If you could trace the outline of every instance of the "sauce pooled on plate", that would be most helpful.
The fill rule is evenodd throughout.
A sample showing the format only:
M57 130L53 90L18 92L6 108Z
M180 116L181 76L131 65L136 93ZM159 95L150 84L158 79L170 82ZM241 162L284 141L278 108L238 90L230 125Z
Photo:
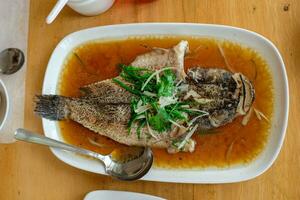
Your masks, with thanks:
M198 66L212 68L221 68L235 72L240 72L249 78L255 89L256 97L253 106L271 120L273 109L273 87L271 75L265 62L257 53L252 50L230 42L221 42L214 39L201 38L182 36L158 37L150 36L148 37L136 37L122 40L100 41L89 42L82 45L73 50L66 61L64 69L61 74L60 84L58 89L60 95L69 96L81 96L79 88L88 84L115 77L119 74L118 64L123 63L127 64L133 61L136 56L149 51L149 47L156 47L169 48L176 44L183 39L189 42L190 53L185 56L185 68ZM243 117L239 117L232 122L222 127L215 129L194 134L193 138L197 141L196 150L192 153L186 153L180 152L176 154L170 154L164 149L153 149L154 157L154 163L156 167L171 168L190 168L209 167L213 166L218 167L223 167L234 164L241 164L246 163L252 160L262 151L267 139L270 127L270 123L263 119L259 120L253 112L247 125L243 127L242 122ZM119 152L131 152L132 148L118 143L91 131L77 123L72 121L61 121L59 124L63 138L69 143L83 147L101 153L108 154L118 147Z

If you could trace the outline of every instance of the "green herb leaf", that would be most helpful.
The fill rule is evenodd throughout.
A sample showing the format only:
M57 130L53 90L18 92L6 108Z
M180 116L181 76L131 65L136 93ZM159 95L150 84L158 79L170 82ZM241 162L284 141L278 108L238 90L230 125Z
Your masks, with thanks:
M170 129L171 125L171 123L169 121L171 118L168 113L167 113L165 109L161 108L160 108L157 113L156 115L150 117L149 120L149 125L155 130L159 132L162 132L167 130Z
M160 77L160 82L158 84L158 96L172 96L174 92L175 86L174 82L176 77L175 76L174 72L171 71L173 70L165 70L163 74L161 78Z
M170 116L174 119L178 120L182 120L186 121L187 119L187 117L183 114L184 113L178 110L172 110L174 111L170 112Z
M149 124L150 128L159 133L169 130L172 127L173 123L178 126L184 126L189 123L189 118L192 116L206 115L209 113L197 110L198 106L194 101L180 101L176 93L177 88L176 76L172 68L166 68L155 71L144 68L141 68L132 66L120 65L121 71L120 75L123 79L118 79L114 78L113 81L129 92L136 95L131 102L131 117L128 123L128 131L131 132L133 125L135 125L137 137L141 138L141 131L145 124ZM138 114L134 111L140 110L144 110L144 108L148 108L143 113ZM149 92L153 94L155 95L149 95ZM147 91L147 95L143 93ZM165 104L162 102L168 102ZM149 108L150 104L152 108Z

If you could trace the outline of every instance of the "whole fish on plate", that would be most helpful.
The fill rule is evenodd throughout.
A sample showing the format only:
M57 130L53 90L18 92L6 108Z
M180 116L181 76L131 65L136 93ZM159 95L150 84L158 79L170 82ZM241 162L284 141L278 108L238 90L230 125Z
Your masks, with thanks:
M80 97L67 97L56 95L45 95L37 96L35 111L41 117L52 120L60 120L71 119L91 130L121 143L134 146L147 146L163 148L167 148L169 152L188 151L194 151L196 143L191 137L197 130L217 128L230 122L240 115L245 115L252 105L254 98L254 89L248 78L239 73L233 73L220 69L208 69L195 66L184 73L184 57L188 50L188 41L182 41L171 49L153 48L150 52L140 55L128 66L123 65L121 74L117 77L85 86L81 90L84 94Z

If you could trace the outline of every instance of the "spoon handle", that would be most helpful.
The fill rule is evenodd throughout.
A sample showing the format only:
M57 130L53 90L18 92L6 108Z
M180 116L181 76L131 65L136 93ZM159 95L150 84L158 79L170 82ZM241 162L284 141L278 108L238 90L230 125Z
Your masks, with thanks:
M47 24L51 24L55 19L60 12L66 4L67 4L68 0L59 0L55 5L53 9L51 11L49 15L47 16L46 21Z
M49 138L38 134L33 133L27 130L19 128L15 132L15 136L14 134L15 139L28 142L33 143L39 144L52 147L61 149L89 156L94 158L99 159L104 162L105 160L105 156L103 156L97 153L68 144Z

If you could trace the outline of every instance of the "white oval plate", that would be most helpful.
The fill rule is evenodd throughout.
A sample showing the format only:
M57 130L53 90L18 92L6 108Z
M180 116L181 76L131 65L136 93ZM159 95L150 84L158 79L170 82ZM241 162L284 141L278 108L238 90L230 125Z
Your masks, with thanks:
M132 192L122 191L104 190L98 190L89 193L85 196L84 200L102 200L100 199L107 200L115 199L124 200L166 200L164 199L159 197L146 194Z
M174 170L175 169L160 169L152 168L148 174L141 179L146 180L168 182L197 183L222 183L237 182L251 179L261 174L269 168L277 157L283 142L287 125L289 100L288 85L287 77L284 64L280 54L276 47L269 40L258 34L244 29L220 25L197 24L177 23L143 23L141 24L129 24L105 26L82 30L71 34L65 37L57 46L51 56L46 72L43 87L43 94L57 94L57 85L59 81L59 75L65 60L70 51L79 45L90 40L114 38L125 38L129 36L142 35L186 35L206 37L212 37L229 40L251 48L255 50L265 59L269 66L273 77L275 92L275 107L270 136L263 152L252 162L247 165L238 166L234 166L222 169L218 168ZM105 174L104 168L99 162L52 148L52 152L61 160L77 168L96 173ZM56 122L43 119L43 127L46 136L59 140L63 140Z

